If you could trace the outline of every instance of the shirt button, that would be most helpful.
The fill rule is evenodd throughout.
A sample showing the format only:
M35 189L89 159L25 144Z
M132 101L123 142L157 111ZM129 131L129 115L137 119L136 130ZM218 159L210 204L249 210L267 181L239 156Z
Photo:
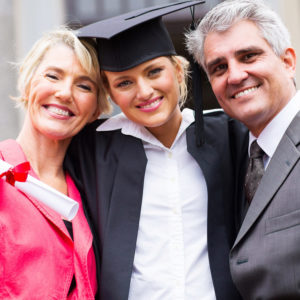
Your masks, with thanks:
M172 158L173 154L172 156L172 152L168 152L168 158Z
M178 213L179 215L179 209L175 207L173 209L173 213L177 215Z

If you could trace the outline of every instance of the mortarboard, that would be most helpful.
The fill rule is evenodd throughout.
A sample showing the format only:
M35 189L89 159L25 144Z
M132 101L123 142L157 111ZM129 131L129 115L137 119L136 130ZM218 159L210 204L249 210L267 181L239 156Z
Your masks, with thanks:
M78 31L77 36L82 37L96 38L98 51L99 61L101 70L120 72L134 67L151 59L161 56L166 56L177 55L168 31L162 21L162 16L178 11L182 9L197 5L206 2L203 0L196 1L184 1L145 8L100 21L83 27ZM204 143L203 130L202 105L202 99L200 87L199 66L192 62L193 74L193 95L195 107L196 136L198 146Z
M155 57L171 55L177 55L167 30L162 21L162 16L166 15L179 10L199 4L205 1L182 1L174 3L140 9L91 24L79 29L78 37L89 37L97 39L100 66L102 70L113 71L122 71L129 69Z

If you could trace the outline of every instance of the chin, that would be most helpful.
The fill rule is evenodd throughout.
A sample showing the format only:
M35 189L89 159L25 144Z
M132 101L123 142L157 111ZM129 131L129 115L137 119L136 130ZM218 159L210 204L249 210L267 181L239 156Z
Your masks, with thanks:
M144 125L144 127L151 128L155 128L163 126L166 122L167 121L161 121L163 122L159 122L153 123L153 122L149 124Z
M52 140L58 141L62 141L67 140L73 138L68 135L65 135L61 132L57 133L56 131L55 133L51 132L49 134L49 132L43 135L47 136L46 137Z

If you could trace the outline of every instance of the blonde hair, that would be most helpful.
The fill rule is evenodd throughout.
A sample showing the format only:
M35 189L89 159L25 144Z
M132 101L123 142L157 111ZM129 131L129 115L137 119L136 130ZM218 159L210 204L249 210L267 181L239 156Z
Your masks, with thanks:
M26 107L27 106L27 102L24 96L28 94L29 87L36 70L47 52L54 46L58 44L63 44L71 48L74 52L84 70L89 74L96 83L98 88L98 94L97 96L98 106L101 113L111 113L111 105L106 96L104 90L100 76L100 69L96 50L93 44L95 42L91 39L79 39L76 35L74 31L66 27L61 27L61 28L45 33L33 46L19 66L19 73L17 86L20 94L18 97L13 97L13 99L18 101Z
M183 77L180 83L179 84L179 92L180 94L179 105L181 108L184 104L187 98L188 94L188 86L189 70L190 64L188 60L182 56L176 55L172 56L168 56L171 62L174 66L175 67L179 66L182 71L182 75ZM101 74L101 78L102 84L104 88L106 99L110 99L108 83L107 78L104 71L101 71L100 74Z
M175 67L178 66L182 69L182 73L183 77L179 85L179 90L180 94L179 105L181 107L185 104L188 94L188 86L187 86L189 75L190 71L189 73L190 64L188 60L182 56L176 55L174 56L170 56L170 59L171 61Z

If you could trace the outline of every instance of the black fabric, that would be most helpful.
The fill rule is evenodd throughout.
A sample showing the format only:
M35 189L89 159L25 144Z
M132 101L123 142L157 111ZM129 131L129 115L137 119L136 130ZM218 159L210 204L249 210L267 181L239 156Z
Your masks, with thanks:
M206 1L198 0L200 1L181 1L173 3L166 4L143 8L110 18L93 23L83 27L79 30L78 35L80 37L91 37L98 38L109 39L129 29L142 24L148 21L159 18L163 16L180 10L189 7L200 4Z
M203 98L202 91L201 72L199 64L191 57L190 60L191 64L192 76L192 91L194 103L195 117L195 121L196 127L195 125L196 142L198 147L199 147L204 144L205 140L204 128L203 111ZM194 15L194 9L192 9L192 22L190 28L191 30L195 30L196 28L195 20Z
M69 233L72 240L73 240L73 229L72 222L68 221L64 219L63 220L63 221Z
M63 220L63 221L69 233L72 240L74 240L73 235L73 229L72 222L68 221L64 219ZM76 286L76 282L75 275L73 275L71 283L69 290L68 295L74 290Z
M73 290L74 290L76 286L76 282L75 275L73 275L71 283L68 294L69 296Z
M96 38L98 46L98 52L101 69L109 71L123 71L131 68L151 59L161 56L168 56L176 54L172 41L167 30L162 21L162 16L198 4L205 2L203 1L183 1L180 2L144 8L88 25L80 29L78 33L78 37L91 37Z
M98 280L100 277L100 251L99 247L100 243L99 241L99 237L96 233L94 223L92 223L92 219L90 211L88 207L88 206L83 204L83 208L85 216L88 223L91 231L93 235L93 243L92 243L95 256L96 264L96 275ZM95 299L100 299L99 288L99 279L98 281L98 287L97 291L95 295Z
M94 132L102 120L98 120L88 126L78 135L72 141L67 154L65 164L81 193L83 204L88 212L88 217L94 228L93 232L98 243L98 251L96 255L100 262L100 267L98 280L99 292L98 299L105 300L110 299L119 300L128 299L129 289L136 243L143 191L144 177L147 161L142 142L134 137L123 135L120 130L105 132ZM235 212L239 202L239 191L237 184L242 168L242 164L247 154L245 145L247 141L248 131L236 121L229 119L224 113L216 113L205 117L204 128L206 143L198 148L196 144L195 127L193 123L187 130L187 138L188 150L199 164L204 174L207 183L208 193L208 252L213 282L217 298L223 300L234 300L241 299L232 282L229 267L229 252L237 233L237 228Z
M171 39L167 31L162 22L161 17L157 20L152 20L135 27L120 34L109 40L105 39L97 39L99 60L102 70L113 71L123 71L134 67L144 62L160 56L164 56L177 55Z
M195 121L196 127L195 125L196 143L198 147L199 147L204 144L205 140L204 126L203 113L203 102L202 89L202 85L200 73L200 69L199 65L195 62L193 60L192 67L192 86L193 96L195 111Z

